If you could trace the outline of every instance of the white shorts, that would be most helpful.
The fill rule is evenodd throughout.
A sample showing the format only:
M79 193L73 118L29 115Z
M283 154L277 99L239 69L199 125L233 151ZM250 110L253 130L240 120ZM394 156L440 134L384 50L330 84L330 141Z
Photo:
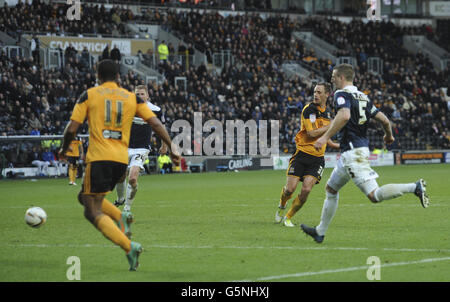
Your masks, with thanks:
M148 156L149 150L144 148L134 149L129 148L128 150L129 162L128 168L130 168L134 166L136 166L140 167L140 170L144 171L144 167L143 165L146 160L147 160Z
M352 149L343 153L339 159L327 183L330 187L336 191L339 191L351 178L357 187L366 195L367 195L378 187L378 183L374 180L380 176L370 167L369 158L370 152L367 147L362 147L358 148Z

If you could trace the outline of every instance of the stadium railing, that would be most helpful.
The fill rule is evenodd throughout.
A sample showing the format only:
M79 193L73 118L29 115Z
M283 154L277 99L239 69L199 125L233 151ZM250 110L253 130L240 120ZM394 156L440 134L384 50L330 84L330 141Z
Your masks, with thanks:
M17 136L0 136L0 178L7 177L9 172L11 176L17 175L18 174L26 177L35 176L37 175L37 168L33 166L31 162L28 162L28 155L34 146L40 146L42 149L47 147L56 153L59 148L63 135L43 135L39 136L33 135L19 135ZM56 168L53 167L49 167L49 176L56 176ZM64 165L62 173L65 174L68 165ZM83 134L78 135L83 138L87 138L89 135Z

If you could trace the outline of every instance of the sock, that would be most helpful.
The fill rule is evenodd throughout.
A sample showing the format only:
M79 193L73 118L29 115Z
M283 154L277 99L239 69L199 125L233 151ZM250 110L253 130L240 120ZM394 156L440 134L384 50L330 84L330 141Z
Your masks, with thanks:
M72 184L73 183L75 178L74 175L74 171L72 167L69 167L69 171L68 172L69 176L69 180Z
M127 253L131 251L131 242L120 230L110 217L104 214L102 214L97 217L95 221L95 225L96 225L98 230L100 230L103 235L117 245L119 245Z
M116 184L117 198L120 202L121 201L125 200L126 188L126 179L122 182L120 182Z
M292 197L292 194L288 196L285 196L285 187L283 187L281 192L280 203L279 207L284 209L286 206L287 201Z
M138 187L138 183L134 188L132 185L128 184L127 188L128 192L128 197L125 202L125 205L124 210L125 210L129 211L136 195Z
M407 184L388 184L378 188L375 190L374 195L375 199L379 202L399 197L403 195L405 193L414 193L416 188L416 184L414 183L411 183Z
M303 204L300 201L299 196L297 196L292 203L292 204L286 216L287 219L290 219L299 211Z
M72 175L71 182L75 183L76 178L78 170L77 167L74 167L70 170L72 170Z
M334 216L338 206L339 194L340 193L334 194L332 194L327 191L326 192L326 199L325 199L322 211L320 224L316 227L316 229L317 233L321 236L325 235L326 232Z
M122 215L120 210L110 202L106 199L104 198L102 202L102 209L101 207L102 212L117 222L121 219L121 215Z

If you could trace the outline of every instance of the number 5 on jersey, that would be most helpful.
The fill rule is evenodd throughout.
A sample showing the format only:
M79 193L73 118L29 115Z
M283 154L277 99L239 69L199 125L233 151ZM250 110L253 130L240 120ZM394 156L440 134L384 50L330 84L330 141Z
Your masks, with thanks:
M361 125L365 123L367 120L366 111L365 111L368 102L365 100L359 100L359 119L358 123Z

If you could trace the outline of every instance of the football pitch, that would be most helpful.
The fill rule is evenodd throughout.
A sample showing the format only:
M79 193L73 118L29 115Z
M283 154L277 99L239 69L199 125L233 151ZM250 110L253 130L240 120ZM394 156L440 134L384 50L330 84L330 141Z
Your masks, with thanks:
M68 281L67 272L73 263L67 261L69 257L76 256L80 261L80 281L157 281L161 282L258 281L276 282L331 281L368 281L368 270L374 263L368 263L368 258L375 255L380 260L379 273L380 281L450 281L450 165L435 165L373 167L379 174L378 184L413 182L422 177L427 181L431 204L427 209L422 208L417 197L411 194L373 205L351 182L340 193L339 207L322 244L318 244L300 231L300 222L312 226L319 224L324 196L325 184L332 170L326 169L321 183L314 187L308 201L293 219L296 228L287 228L273 222L281 190L285 182L285 171L250 171L196 174L142 176L139 180L139 189L132 210L136 221L132 226L133 240L141 243L145 249L140 258L140 268L135 272L129 272L124 252L104 237L83 217L83 209L77 200L81 179L77 180L78 186L68 186L68 179L59 179L0 181L0 267L0 281ZM41 207L48 213L48 220L42 228L34 229L24 223L24 212L32 205ZM114 191L107 198L113 202L116 196Z

